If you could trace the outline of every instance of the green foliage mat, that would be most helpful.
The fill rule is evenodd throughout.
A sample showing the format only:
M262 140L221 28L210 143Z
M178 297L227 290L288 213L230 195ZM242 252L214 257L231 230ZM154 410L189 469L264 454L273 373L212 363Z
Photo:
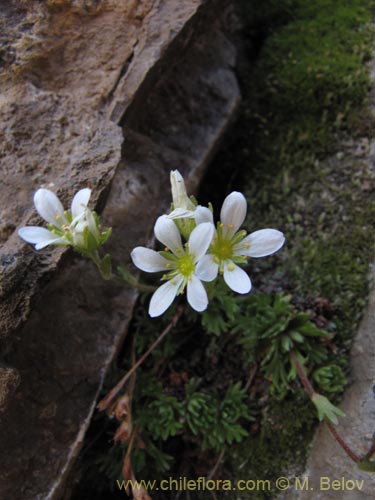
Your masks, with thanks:
M261 1L237 0L235 4L240 19L238 72L244 98L238 121L231 133L230 142L219 154L207 176L202 192L209 186L208 202L214 191L222 198L231 172L237 172L234 188L245 192L250 204L246 227L251 231L266 227L278 228L286 234L287 242L279 256L250 261L249 271L255 290L247 297L222 296L219 291L202 317L190 312L138 372L133 404L134 422L139 426L142 443L134 450L133 465L138 477L155 479L170 474L194 477L210 474L220 453L225 452L216 477L236 479L273 479L288 472L302 470L316 420L314 407L299 385L295 371L289 360L289 351L296 351L316 387L334 401L342 392L348 370L348 351L367 299L369 266L374 254L375 175L367 161L374 122L367 100L370 82L368 65L373 38L372 19L373 0L265 0ZM102 416L97 416L91 434L104 433L106 438L86 451L85 477L75 498L102 498L100 492L119 477L124 450L120 445L107 445L116 427ZM141 301L135 316L132 335L136 342L136 357L143 353L172 316L173 310L163 319L149 321ZM269 498L275 492L253 491L248 494L253 499ZM106 382L109 389L127 367L123 366ZM130 359L130 340L123 358ZM217 491L218 499L231 497ZM254 366L254 378L248 382Z

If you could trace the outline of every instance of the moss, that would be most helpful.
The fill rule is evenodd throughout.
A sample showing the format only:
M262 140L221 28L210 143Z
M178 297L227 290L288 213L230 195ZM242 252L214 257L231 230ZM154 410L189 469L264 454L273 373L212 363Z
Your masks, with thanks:
M247 137L253 147L253 161L263 168L267 163L267 172L274 172L285 167L301 168L301 162L311 164L332 145L331 133L351 125L357 109L367 94L369 83L368 71L363 62L370 57L371 41L371 30L367 27L371 20L371 10L372 0L336 2L332 0L321 0L314 2L297 0L286 2L288 9L287 17L280 1L281 18L289 17L290 22L272 32L266 39L260 51L254 75L245 86L244 91L249 100L245 113L250 119ZM253 20L251 7L247 5L250 26L258 21L258 13ZM275 15L274 2L264 2L270 5L272 19Z
M293 395L293 397L280 402L272 401L268 407L263 418L261 432L251 440L251 445L238 447L232 453L233 466L236 470L235 480L261 479L270 481L271 491L260 489L243 494L243 498L253 498L259 500L272 497L276 492L274 486L276 478L286 473L285 464L290 463L304 463L307 451L304 443L312 438L312 427L315 419L313 406L302 390Z
M370 53L372 36L370 27L372 0L265 0L261 1L237 0L244 23L244 53L239 64L244 100L238 123L233 132L232 145L219 153L207 178L207 201L220 202L211 195L228 188L228 173L239 167L238 190L245 191L250 203L248 226L250 231L266 227L273 227L284 230L288 242L278 256L252 261L250 271L255 291L285 291L291 293L296 304L308 303L309 298L322 297L334 306L331 329L335 327L337 332L335 343L339 348L328 361L346 369L350 343L367 299L369 264L375 251L375 236L371 230L375 215L375 174L366 163L369 146L368 134L373 127L373 119L366 110L366 98L369 87L368 70L365 63ZM315 410L302 389L297 389L280 402L273 398L266 381L259 376L258 385L249 397L250 403L257 402L254 421L244 423L250 435L239 445L231 445L225 454L225 463L216 476L235 480L270 479L272 486L276 477L302 471L316 421ZM248 379L248 369L239 365L239 353L230 342L231 336L221 333L227 326L225 318L216 313L217 323L208 315L211 331L219 335L212 340L199 329L180 322L173 338L182 340L175 345L170 337L153 353L154 368L148 367L153 378L160 367L165 386L177 397L183 392L184 377L201 377L206 387L211 386L221 394L231 380ZM163 451L184 461L182 470L207 475L215 465L217 457L203 452L197 456L198 445L193 435L184 441L172 438ZM161 325L144 321L137 342L138 355L145 350ZM241 498L262 499L272 497L276 492L272 490L241 492ZM107 467L113 474L117 473L112 463L118 460L108 455ZM160 465L164 458L155 446L154 461ZM164 363L173 357L171 374ZM180 474L179 459L171 473ZM218 498L228 498L233 495L217 492ZM227 316L230 310L230 300L224 305ZM211 498L211 494L203 494L198 498ZM157 470L153 466L148 469L155 475ZM232 309L234 319L239 310ZM218 189L212 189L213 179Z
M245 164L244 178L251 203L251 221L259 226L272 225L284 229L288 240L282 267L283 278L300 294L323 295L341 309L340 321L345 335L355 327L367 294L367 276L374 249L375 238L369 230L374 220L375 197L372 192L374 174L363 159L368 152L368 137L360 138L360 134L370 128L366 120L373 123L373 119L365 114L360 128L358 117L362 115L369 87L369 72L365 62L370 54L372 34L370 27L372 0L343 1L321 0L312 3L304 0L287 3L290 12L293 5L293 19L273 32L265 41L251 79L245 89L246 99L241 125L241 151L239 161ZM270 2L271 17L275 17L274 2ZM348 133L357 139L358 143L347 137ZM243 142L254 145L251 151Z
M268 227L282 228L288 240L281 256L251 262L251 273L255 290L289 290L297 301L307 297L323 297L333 303L337 335L335 341L339 346L335 362L345 367L352 337L356 331L367 299L369 267L375 253L375 236L372 228L375 221L375 176L367 161L374 121L366 101L369 89L369 70L366 64L370 56L373 31L371 27L373 0L315 0L287 0L280 2L269 0L258 4L239 1L242 19L246 19L244 33L247 40L239 67L245 101L229 148L220 154L220 162L224 171L233 168L233 164L242 165L238 189L245 189L250 205L248 224L250 230ZM313 425L308 404L299 393L287 403L271 403L263 415L261 435L250 440L232 455L232 466L236 471L236 478L275 478L294 463L303 464ZM268 498L266 493L252 494L251 498Z

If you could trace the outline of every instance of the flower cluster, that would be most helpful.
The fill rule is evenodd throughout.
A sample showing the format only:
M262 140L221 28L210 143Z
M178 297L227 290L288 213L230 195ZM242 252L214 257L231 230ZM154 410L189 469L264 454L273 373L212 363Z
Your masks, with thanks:
M199 313L208 307L208 296L203 282L212 282L221 274L230 289L241 294L247 294L252 288L250 278L240 265L246 265L249 257L264 257L272 254L281 248L285 240L284 236L280 231L273 229L262 229L247 235L246 231L240 229L246 217L247 203L244 195L234 191L225 198L221 211L220 220L215 227L211 207L200 206L193 197L188 197L183 177L177 170L171 172L171 184L173 203L169 214L160 216L156 222L154 230L157 240L165 246L165 250L159 252L143 247L136 247L131 253L133 263L140 269L147 272L164 272L162 280L166 282L156 290L151 299L149 309L150 316L157 317L165 312L178 294L183 293L186 287L188 304ZM50 190L43 188L37 190L34 196L35 207L38 213L47 223L47 228L34 226L21 227L18 235L26 241L35 245L37 251L49 245L71 245L76 250L94 261L105 279L112 279L111 262L108 254L102 260L96 250L110 237L111 230L101 231L98 217L88 206L92 190L86 187L75 194L69 210L65 210L57 196ZM126 282L135 285L131 279L123 277Z
M27 242L35 245L35 249L39 250L50 244L64 246L70 245L82 253L87 255L94 251L107 240L110 235L110 229L101 233L98 218L95 212L91 211L88 207L89 200L91 195L91 190L88 188L81 189L75 195L72 201L70 210L65 210L57 196L52 191L42 188L37 190L34 196L34 201L35 207L39 215L48 223L47 228L35 226L28 226L20 228L18 233L21 238Z
M131 254L133 262L139 269L148 272L166 271L162 278L166 282L158 288L152 297L149 308L150 317L159 316L165 312L178 294L183 293L186 286L188 303L196 311L204 311L208 304L207 292L202 282L212 282L221 274L229 288L236 292L243 294L248 293L252 287L249 275L238 265L247 263L248 257L263 257L273 254L281 248L285 241L283 233L274 229L262 229L247 235L246 231L240 229L246 217L247 203L244 195L234 191L225 198L221 211L220 220L215 227L211 208L199 206L195 200L187 196L184 180L178 171L171 171L171 182L173 203L171 214L158 217L154 230L156 238L166 247L164 251L156 251L142 247L135 248ZM187 241L183 245L182 236Z

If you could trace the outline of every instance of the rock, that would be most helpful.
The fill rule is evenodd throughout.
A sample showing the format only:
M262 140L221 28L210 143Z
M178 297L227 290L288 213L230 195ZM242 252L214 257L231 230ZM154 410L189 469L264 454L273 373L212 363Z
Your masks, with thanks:
M353 347L351 360L353 382L346 392L340 407L346 415L345 419L341 417L337 429L353 450L360 456L365 455L370 448L374 432L375 410L375 396L374 392L375 370L375 340L374 336L375 320L375 290L370 295L369 303ZM314 499L321 500L367 500L375 498L375 479L373 473L364 472L358 469L354 462L348 457L331 435L326 425L322 424L318 429L313 442L305 473L300 480L301 485L305 477L309 480L308 489L297 489L293 488L280 498L288 500L310 500L312 489L314 492ZM357 481L358 486L353 487L352 481ZM339 483L333 483L334 479Z
M344 394L343 400L339 406L346 414L346 418L340 418L337 430L357 455L362 457L369 451L375 431L374 425L375 417L375 339L374 335L375 325L375 291L370 283L371 291L366 309L351 351L351 384ZM375 499L375 474L361 471L345 453L331 435L326 425L320 424L311 446L311 450L303 477L309 479L309 489L297 490L293 488L279 496L286 500L309 500L313 491L314 500L360 500ZM375 167L375 141L369 142L368 138L341 140L341 146L345 153L340 152L340 157L330 158L326 161L344 161L351 167L357 165L358 155L364 160L363 168L373 171ZM369 63L372 86L369 97L369 112L375 116L375 57ZM375 275L373 265L369 282L374 283ZM354 490L352 481L357 481ZM340 482L333 484L334 479ZM363 189L367 190L366 184Z
M8 394L13 392L19 385L20 379L18 372L14 369L7 367L0 367L0 385L1 389L0 396L0 407L3 407L8 397Z
M216 12L224 12L219 0L156 0L120 2L108 0L48 0L44 2L7 0L2 4L0 48L1 129L2 182L0 186L1 294L0 315L3 365L0 369L0 402L2 410L0 497L9 500L59 499L64 494L66 478L79 451L107 369L121 346L136 298L135 291L103 282L92 265L65 248L52 248L36 252L17 237L17 227L41 223L32 206L33 193L39 186L51 187L67 205L78 188L88 186L93 189L93 205L102 215L103 224L112 226L114 232L106 247L116 263L128 263L130 249L151 239L153 221L169 204L169 170L177 167L187 178L190 190L195 189L207 163L236 109L239 99L238 87L233 71L234 51L224 34Z

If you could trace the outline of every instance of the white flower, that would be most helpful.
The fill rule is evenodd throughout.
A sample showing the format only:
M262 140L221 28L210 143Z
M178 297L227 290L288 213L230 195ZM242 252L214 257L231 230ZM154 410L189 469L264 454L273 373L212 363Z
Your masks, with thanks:
M241 294L248 293L251 289L251 280L245 271L236 264L246 264L248 256L258 258L273 254L283 246L285 239L283 233L274 229L264 229L256 231L246 236L246 231L239 230L246 217L247 203L242 193L232 192L224 201L221 211L221 219L208 254L199 261L196 272L200 279L208 281L215 279L220 271L223 275L226 284L233 290ZM213 224L212 212L206 207L198 207L195 214L195 218L198 225L209 222Z
M174 210L167 216L173 219L190 218L194 218L194 215L196 207L192 200L188 197L183 177L178 170L175 170L170 172L171 192L172 190L173 208Z
M173 219L181 235L187 240L196 225L195 221L196 201L188 197L183 177L178 170L170 172L170 177L172 196L173 201L172 206L173 210L168 216L168 218Z
M133 263L140 269L147 272L169 271L161 278L167 281L155 291L150 302L149 311L150 317L157 317L164 313L173 301L177 294L182 293L187 285L187 301L193 309L200 312L206 309L208 304L207 292L201 282L210 280L197 278L196 269L197 262L204 256L211 243L214 232L214 226L210 223L202 223L191 232L188 242L183 247L181 236L175 223L165 215L157 219L154 230L156 238L168 248L165 252L159 252L143 247L137 247L131 253Z
M48 224L49 229L35 226L28 226L20 228L18 233L21 238L30 243L35 244L36 250L40 250L50 244L59 245L71 245L79 247L84 247L84 231L87 226L91 233L95 224L97 232L97 225L93 219L93 215L87 206L91 195L91 190L88 188L80 189L73 198L70 211L65 211L58 197L52 191L42 188L37 190L34 196L34 201L35 207L38 213ZM95 239L96 234L94 231L93 235Z

